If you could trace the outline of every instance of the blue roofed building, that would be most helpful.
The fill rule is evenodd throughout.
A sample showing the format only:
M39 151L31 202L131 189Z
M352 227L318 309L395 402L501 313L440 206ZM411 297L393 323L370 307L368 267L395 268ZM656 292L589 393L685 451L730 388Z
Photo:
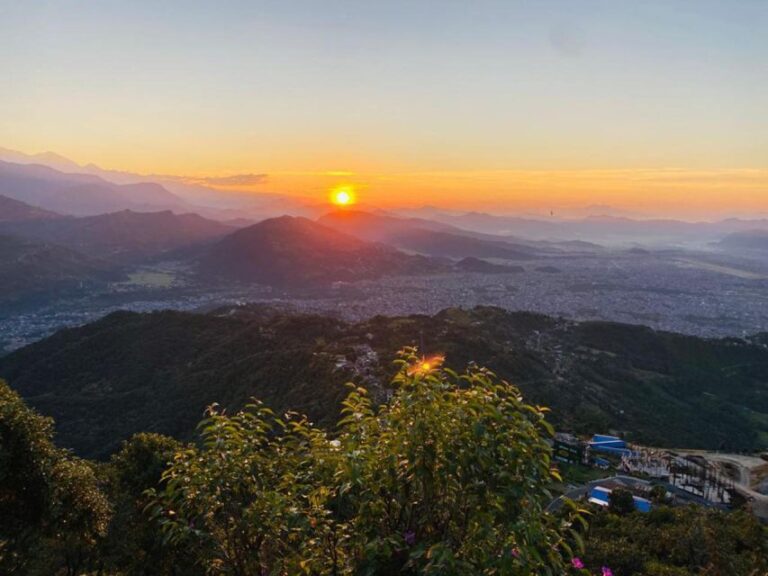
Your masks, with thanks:
M588 500L591 503L603 506L608 506L612 489L600 485L591 487ZM635 508L638 511L646 513L651 510L652 504L650 500L633 495L633 500Z
M600 435L596 434L588 443L590 450L610 454L614 454L618 456L628 455L632 452L628 447L626 442L619 437L607 435Z

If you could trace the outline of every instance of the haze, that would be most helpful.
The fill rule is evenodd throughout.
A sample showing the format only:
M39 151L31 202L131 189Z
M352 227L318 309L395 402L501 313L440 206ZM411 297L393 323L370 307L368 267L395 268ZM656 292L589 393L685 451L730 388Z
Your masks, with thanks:
M624 2L394 1L383 2L333 1L252 2L0 3L0 49L2 53L0 144L29 153L52 150L80 163L147 174L174 175L245 193L279 192L324 201L334 186L354 185L361 202L383 207L433 205L449 209L577 215L597 205L603 210L636 215L710 219L768 213L768 3L757 1Z

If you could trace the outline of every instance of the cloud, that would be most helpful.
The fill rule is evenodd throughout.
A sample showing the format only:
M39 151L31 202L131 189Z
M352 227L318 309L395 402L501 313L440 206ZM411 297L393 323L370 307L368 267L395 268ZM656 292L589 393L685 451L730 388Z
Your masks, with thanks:
M268 181L268 174L262 173L257 174L251 173L245 173L243 174L237 174L226 176L216 176L199 178L195 179L200 183L216 186L250 186L262 184Z

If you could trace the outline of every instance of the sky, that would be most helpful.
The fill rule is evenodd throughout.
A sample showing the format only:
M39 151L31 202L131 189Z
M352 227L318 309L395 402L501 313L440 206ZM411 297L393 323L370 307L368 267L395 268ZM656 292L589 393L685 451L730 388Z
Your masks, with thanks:
M31 153L51 150L81 163L134 172L218 179L244 191L272 191L321 198L336 184L355 186L359 199L378 205L431 205L512 212L576 211L594 204L632 213L692 216L768 214L768 2L764 0L713 1L705 0L499 0L388 0L164 1L0 1L0 146Z

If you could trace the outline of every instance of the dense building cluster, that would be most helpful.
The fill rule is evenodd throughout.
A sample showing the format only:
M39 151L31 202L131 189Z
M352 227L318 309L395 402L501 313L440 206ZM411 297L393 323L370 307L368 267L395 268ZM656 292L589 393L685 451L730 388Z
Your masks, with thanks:
M433 314L445 308L491 305L511 310L533 311L578 320L597 319L647 325L657 329L708 337L746 336L768 329L768 268L750 260L750 270L731 268L716 261L682 258L675 255L617 252L603 255L571 255L524 263L524 271L503 274L459 273L435 275L398 276L352 283L338 283L328 288L302 291L286 291L257 285L241 286L230 284L203 287L179 280L167 286L134 285L130 290L125 284L116 285L109 294L97 293L85 298L57 300L31 312L6 315L0 319L1 347L10 350L45 336L64 326L79 325L118 309L125 309L142 312L160 309L197 310L228 304L263 302L303 312L329 312L354 321L378 315ZM184 273L170 266L174 274Z

